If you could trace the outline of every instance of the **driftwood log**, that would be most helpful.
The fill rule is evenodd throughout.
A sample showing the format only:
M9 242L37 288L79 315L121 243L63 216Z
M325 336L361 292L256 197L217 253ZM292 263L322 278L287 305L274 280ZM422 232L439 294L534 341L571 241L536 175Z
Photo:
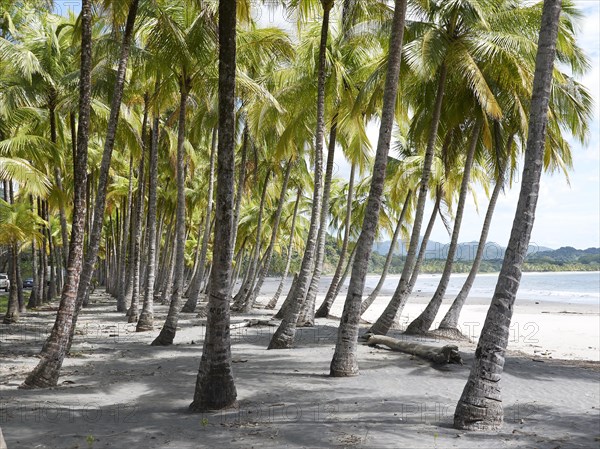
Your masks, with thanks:
M395 351L407 353L433 362L437 364L463 364L457 345L448 345L441 347L428 345L396 339L381 335L370 335L367 341L368 346L384 345Z
M236 329L248 327L261 326L275 326L279 324L271 320L253 319L249 319L242 322L237 323L233 323L230 325L230 329Z

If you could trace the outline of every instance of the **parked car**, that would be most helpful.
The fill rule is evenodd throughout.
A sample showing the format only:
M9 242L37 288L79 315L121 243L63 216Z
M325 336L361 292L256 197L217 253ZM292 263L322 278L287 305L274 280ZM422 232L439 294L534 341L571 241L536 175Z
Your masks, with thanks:
M33 288L33 278L26 278L23 282L23 288Z
M3 273L0 273L0 289L4 289L5 292L8 292L10 288L10 281L7 274Z

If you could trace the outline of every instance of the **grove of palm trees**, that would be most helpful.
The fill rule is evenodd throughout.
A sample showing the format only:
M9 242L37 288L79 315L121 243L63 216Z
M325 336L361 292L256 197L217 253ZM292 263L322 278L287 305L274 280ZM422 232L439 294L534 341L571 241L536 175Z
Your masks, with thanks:
M397 447L597 447L600 434L599 300L563 302L528 297L519 286L531 281L523 272L531 247L539 198L548 193L544 176L554 172L553 183L564 185L574 171L574 151L588 143L594 128L595 97L581 80L593 65L577 38L584 15L573 1L473 0L298 0L277 2L164 0L84 0L68 7L50 0L0 1L0 290L0 313L0 448ZM479 274L494 223L507 232L495 277ZM422 274L434 228L443 226L448 240L436 275ZM456 276L466 225L480 221L467 276ZM509 216L494 214L510 197L516 199ZM551 296L557 290L548 277L538 280ZM390 244L381 254L375 250L383 240Z

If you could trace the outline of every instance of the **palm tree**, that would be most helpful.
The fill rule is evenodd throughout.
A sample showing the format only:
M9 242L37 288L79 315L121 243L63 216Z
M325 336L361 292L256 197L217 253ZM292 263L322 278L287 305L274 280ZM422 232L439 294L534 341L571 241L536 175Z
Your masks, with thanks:
M157 24L153 38L153 46L167 67L173 71L178 80L179 96L176 169L177 175L177 201L175 231L175 259L170 300L169 312L160 333L151 344L157 346L171 345L175 337L179 315L182 307L185 255L186 228L185 177L186 156L184 145L186 138L186 113L187 103L195 83L199 82L209 65L208 54L204 53L213 47L212 13L207 10L201 10L184 2L178 2L169 6L165 11L159 10Z
M399 283L387 307L368 332L378 334L386 334L392 326L394 319L411 292L409 288L409 278L413 275L431 172L431 167L442 114L442 107L448 79L452 81L454 77L463 80L486 114L496 118L502 113L472 54L478 47L472 44L470 39L475 30L487 29L487 19L499 10L501 4L487 4L485 9L468 1L455 3L439 2L430 2L422 12L429 21L415 24L417 38L407 45L408 63L415 72L430 79L432 73L436 73L437 83L432 112L426 108L430 105L420 104L417 113L422 115L423 123L428 123L429 129L415 216L408 252ZM419 128L419 121L413 118L413 127Z
M507 346L514 303L521 279L521 270L527 251L534 222L541 174L543 169L544 149L553 71L561 8L561 0L544 0L539 36L529 118L529 128L520 195L508 245L496 287L477 347L473 364L466 384L454 414L454 427L460 429L495 429L501 427L503 420L503 410L499 383L504 365L504 354Z
M289 180L292 168L292 159L290 158L287 162L281 187L280 197L279 198L274 220L272 227L272 231L270 241L265 253L265 260L255 285L246 301L246 308L251 309L254 305L259 294L270 267L273 253L279 229L279 225L284 205L286 201Z
M236 403L237 393L233 378L230 342L230 315L229 306L233 253L233 242L231 236L233 224L234 197L235 149L235 84L236 62L236 0L220 0L219 5L219 130L216 205L216 223L214 236L213 267L211 274L206 333L193 401L189 407L191 411L200 412L228 407Z
M138 0L131 0L126 21L125 30L123 34L113 95L110 109L110 113L98 179L97 191L94 210L94 218L89 237L89 242L77 295L77 304L70 333L73 334L77 320L79 311L89 294L90 283L94 272L102 231L110 166L118 125L125 80L127 66L138 6Z
M291 219L289 241L286 254L287 254L286 264L283 273L282 278L274 295L270 300L265 307L267 309L274 309L279 299L290 268L293 251L293 247L294 235L296 227L296 221L302 193L302 188L298 186L294 208Z
M455 217L451 239L443 272L437 288L432 299L422 313L414 320L410 323L405 332L408 334L422 334L428 331L436 316L440 306L449 282L455 255L458 245L458 239L466 200L470 181L470 175L481 129L483 124L482 119L476 119L476 123L474 124L470 143L465 162L460 191Z
M260 202L256 224L256 242L252 259L249 268L246 280L234 299L234 304L232 305L232 309L237 311L245 309L250 294L251 294L255 281L255 277L258 269L262 236L263 217L265 202L270 176L272 171L269 166L266 171L262 187L262 192L260 198Z
M311 220L304 253L297 283L293 293L293 304L273 336L267 349L282 349L291 347L295 336L298 319L303 306L315 262L315 257L322 202L322 182L323 168L322 163L325 120L325 95L326 61L326 50L330 15L334 0L321 0L323 11L319 49L317 76L317 115L314 150L314 178L313 201L311 213Z
M84 223L86 212L87 157L88 153L89 127L91 97L92 21L92 9L90 0L82 0L81 19L81 50L79 114L76 151L73 158L74 193L72 227L67 270L67 276L63 290L55 324L41 352L41 359L36 367L28 376L20 388L41 388L55 386L58 380L60 369L66 353L70 336L70 329L76 306L77 292L83 260Z
M159 334L152 343L153 346L166 346L172 344L175 336L183 291L183 281L185 241L185 217L186 213L185 208L185 153L184 149L186 114L186 105L188 97L188 91L190 87L190 79L184 74L180 80L180 96L176 170L177 182L177 203L175 229L175 258L173 280L173 289L171 293L169 312L162 328Z
M141 131L141 150L140 161L138 171L138 182L137 201L135 205L135 226L132 235L133 244L132 277L131 275L132 291L131 300L129 309L127 313L129 323L137 323L138 319L140 288L141 243L143 214L145 197L144 188L145 184L144 180L145 176L145 152L147 144L146 139L146 132L148 117L148 110L149 94L145 92L144 99L144 110Z
M191 280L191 284L188 294L188 298L181 312L194 312L198 301L198 297L203 279L208 248L208 243L210 236L210 226L213 204L213 196L215 164L215 158L217 139L217 128L214 127L212 133L209 169L209 173L207 203L206 214L204 222L202 242L200 250L199 258L195 273Z
M378 282L374 290L369 295L366 300L363 301L361 305L361 316L369 308L377 297L383 286L393 258L393 254L396 247L396 243L398 239L405 217L406 212L407 212L412 195L412 191L410 189L406 195L405 201L399 218L390 242L390 247Z
M153 329L153 301L155 286L156 242L156 214L157 202L156 198L157 182L158 150L159 128L159 114L155 112L152 128L152 137L150 146L149 161L149 184L146 240L148 249L147 262L148 269L145 280L143 295L143 307L136 328L136 332L148 331Z
M371 253L379 216L386 172L388 155L391 139L399 77L404 33L406 9L406 0L396 0L390 40L381 122L370 190L361 232L357 244L350 282L339 327L335 351L330 366L330 375L336 377L342 377L358 375L357 345L361 303L368 263Z
M504 112L502 121L493 121L494 150L489 157L492 163L490 170L496 180L484 221L478 246L471 269L461 289L440 324L440 329L446 334L461 335L458 326L459 315L471 289L483 257L487 236L498 196L504 187L506 178L513 173L516 167L510 165L518 149L518 142L525 143L527 130L526 111L531 96L530 83L524 86L522 77L508 77L498 73L498 66L513 73L525 73L528 80L533 77L534 61L525 60L520 61L515 58L508 64L489 64L490 76L494 88L502 92L499 97ZM570 149L559 129L567 130L583 144L588 131L587 124L592 114L588 94L582 86L571 78L558 70L554 70L554 74L544 158L544 169L551 171L561 169L567 174L567 169L571 163ZM567 8L561 18L559 33L563 42L568 43L558 53L558 58L570 64L573 73L578 73L585 65L585 58L581 56L573 35L572 16L577 16L576 11ZM493 20L500 22L509 22L512 26L517 20L524 21L531 13L537 18L542 13L538 4L520 11L508 11ZM532 47L535 47L535 36L531 36ZM504 149L502 134L507 135ZM523 64L519 69L515 70L516 64ZM519 27L520 33L527 28ZM538 33L536 28L531 34Z
M350 231L352 216L352 210L354 190L354 182L356 165L352 163L348 187L348 191L346 205L346 217L344 231L344 235L340 252L340 257L329 288L323 302L319 308L315 313L315 317L320 318L318 317L324 318L328 316L332 305L337 296L343 271L346 265L346 259L350 237Z
M453 332L455 335L459 333L458 328L458 321L462 307L465 303L479 269L484 253L485 246L497 200L504 187L505 181L505 176L509 159L509 151L502 152L500 147L502 144L497 128L495 134L495 145L499 160L498 172L495 185L492 192L482 227L480 238L472 266L466 279L459 293L454 300L451 306L440 323L439 329L447 333ZM507 151L513 146L513 137L509 136L507 143Z

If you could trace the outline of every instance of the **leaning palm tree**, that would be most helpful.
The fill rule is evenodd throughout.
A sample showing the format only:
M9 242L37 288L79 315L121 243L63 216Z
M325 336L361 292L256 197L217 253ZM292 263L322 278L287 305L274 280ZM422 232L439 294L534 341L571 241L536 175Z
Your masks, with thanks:
M176 250L172 288L168 315L159 334L152 343L152 345L164 346L172 344L176 334L177 325L182 305L184 277L186 227L185 178L186 155L184 145L186 138L186 115L188 99L191 95L193 86L206 74L205 69L210 66L209 51L213 44L212 13L208 11L201 11L194 6L184 2L176 2L158 10L158 17L152 41L152 46L164 61L165 66L173 70L173 74L178 80L179 96L176 169L177 201L175 232Z
M505 7L505 2L486 2L484 6L476 2L434 2L427 3L421 13L428 20L414 23L416 38L407 45L407 60L412 70L428 82L437 81L433 102L433 111L426 111L428 105L420 105L417 109L417 114L421 114L421 120L413 119L413 127L428 124L427 144L410 244L400 280L391 300L383 312L369 331L376 334L386 334L391 327L397 314L401 312L411 292L410 279L413 275L419 242L425 204L438 132L444 110L449 108L449 103L444 100L446 91L457 81L459 86L467 86L486 114L492 117L501 116L501 110L484 77L474 55L482 45L474 36L483 36L491 40L484 32L489 30L488 19ZM431 79L431 72L436 75Z
M201 412L229 407L236 402L237 393L233 378L229 329L230 319L229 300L230 296L233 253L233 241L231 237L233 225L235 156L235 80L236 58L236 0L220 0L219 5L219 128L217 184L216 195L216 223L214 236L213 267L211 274L206 333L193 401L189 407L191 411Z
M545 0L542 13L529 118L529 128L520 195L508 245L496 287L479 340L470 374L454 414L454 427L460 429L495 429L501 427L503 420L503 410L499 383L504 367L504 354L507 346L514 303L521 279L521 271L527 251L534 222L541 175L543 169L544 147L553 72L561 7L561 0Z
M497 155L498 162L496 180L488 206L482 227L480 238L472 266L466 279L461 289L440 324L439 329L446 334L451 334L455 336L460 336L460 332L458 329L458 321L462 307L465 303L482 261L488 235L497 201L505 183L505 176L509 159L507 156L513 144L513 136L508 136L506 147L507 151L503 151L501 138L499 134L499 127L496 122L494 136L494 144Z
M483 119L478 117L472 127L472 135L470 138L469 148L465 160L461 183L451 239L442 275L437 288L431 300L424 311L414 320L410 323L405 332L409 334L415 334L426 333L435 319L448 285L458 244L458 239L467 196L470 182L470 177L479 137L483 124Z
M94 271L102 234L105 211L106 197L111 159L116 137L123 94L127 67L138 6L138 0L131 0L129 7L121 45L116 78L113 89L113 93L103 150L94 209L94 218L89 237L88 246L77 295L77 303L70 330L72 336L73 335L79 312L89 294L90 285Z
M314 151L314 177L313 200L309 232L306 241L306 245L298 278L293 294L293 300L292 305L273 336L269 344L268 349L282 349L291 347L295 337L297 323L304 303L314 267L322 200L323 156L323 146L325 122L325 92L326 70L326 51L328 35L330 14L334 4L334 0L320 0L323 11L318 57L317 78L317 114Z
M337 377L353 376L358 374L357 346L362 296L367 272L368 262L370 258L378 221L386 172L388 155L391 139L400 70L406 11L406 0L396 0L391 32L381 122L370 190L361 232L357 244L350 282L339 327L335 350L330 367L330 375Z
M70 336L70 329L76 306L77 291L79 283L83 260L83 248L86 207L87 163L91 96L92 16L92 5L90 0L83 0L81 12L81 49L80 84L79 116L77 138L77 150L73 159L74 193L72 227L66 280L63 289L57 317L53 328L41 352L41 360L33 371L28 375L21 388L41 388L55 386L58 380L60 369L66 353Z

